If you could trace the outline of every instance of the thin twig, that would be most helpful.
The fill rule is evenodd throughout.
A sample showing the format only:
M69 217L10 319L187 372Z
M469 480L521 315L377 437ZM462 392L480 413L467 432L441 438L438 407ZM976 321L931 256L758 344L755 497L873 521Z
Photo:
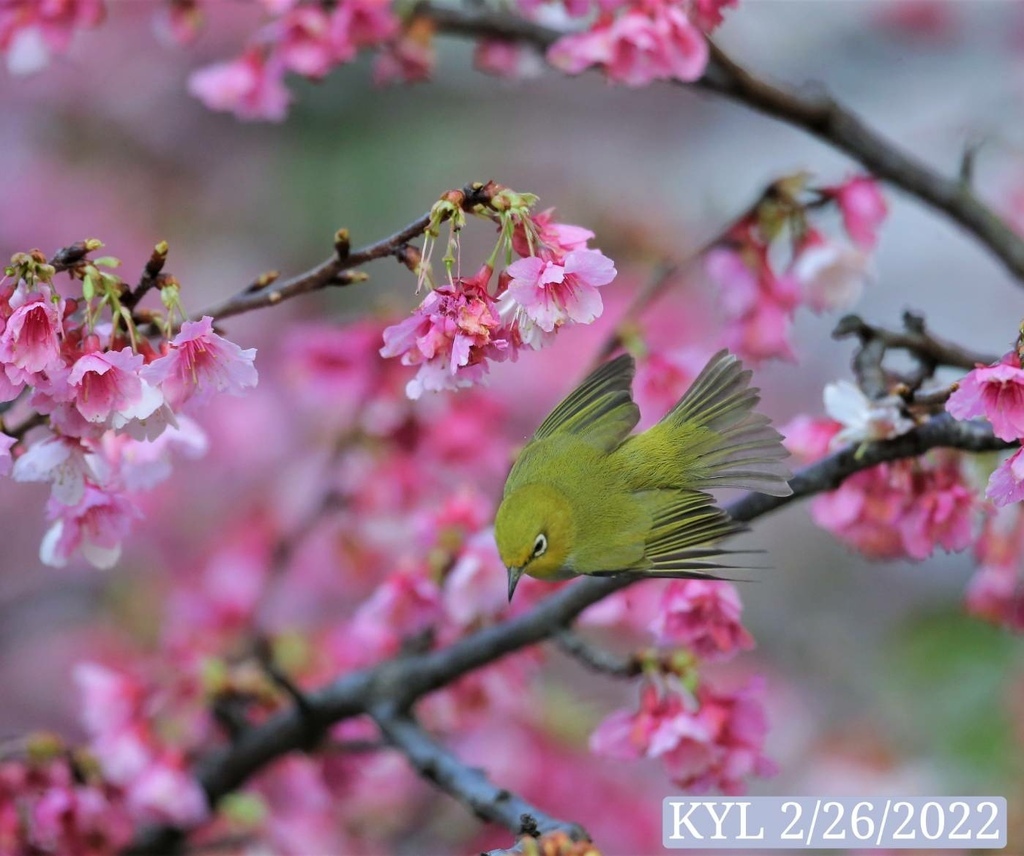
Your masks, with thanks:
M553 635L552 640L562 651L580 662L591 670L616 677L625 678L633 677L641 673L643 667L636 657L621 658L604 649L591 644L571 630L563 630Z
M388 706L382 705L372 709L370 713L389 742L403 753L420 775L454 797L482 820L501 825L516 835L543 833L559 830L567 831L574 840L589 840L589 836L579 825L553 817L519 796L492 783L481 770L466 765L447 749L433 739L411 716L398 713Z

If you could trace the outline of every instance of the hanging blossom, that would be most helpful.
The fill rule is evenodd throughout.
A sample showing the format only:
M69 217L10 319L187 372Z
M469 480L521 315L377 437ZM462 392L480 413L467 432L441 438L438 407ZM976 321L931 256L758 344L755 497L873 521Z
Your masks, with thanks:
M667 0L640 0L636 3L617 0L598 0L599 15L587 31L562 36L548 49L547 58L551 64L569 74L578 74L591 67L599 67L611 81L634 87L646 86L657 80L695 81L704 74L710 55L706 35L722 21L722 8L735 3L706 0L695 2L671 2ZM566 10L573 15L588 14L591 4L588 0L566 0ZM537 5L531 0L520 4L530 11Z
M424 392L465 388L481 382L487 375L490 362L516 358L520 349L539 349L550 342L559 329L577 324L590 324L604 312L599 289L616 278L614 263L598 250L586 247L594 233L580 227L554 222L552 210L533 215L528 209L531 202L519 208L514 219L506 220L501 240L522 257L508 265L499 277L494 295L491 290L494 268L488 262L472 277L454 277L450 282L431 290L410 317L385 329L382 357L399 357L404 365L420 366L416 376L407 386L407 395L415 400Z
M40 556L45 563L60 567L79 554L98 567L109 568L119 559L122 542L141 515L138 494L169 475L172 450L193 454L206 446L200 430L183 413L219 394L241 395L256 384L255 349L244 350L212 331L212 319L183 323L181 331L157 350L136 332L117 329L125 322L122 312L103 322L93 304L102 293L106 305L116 306L127 286L102 268L116 266L116 259L88 261L88 253L103 245L96 241L76 245L79 261L68 271L82 282L82 299L61 297L50 284L55 271L38 251L13 256L6 285L0 286L0 399L18 400L6 418L15 424L39 420L42 426L17 441L0 434L0 473L21 482L44 482L52 487L46 513L52 524L42 540ZM166 305L177 306L177 284L167 281ZM162 244L154 257L161 266L167 250Z
M673 580L665 588L651 630L659 644L686 647L699 659L705 661L720 661L729 659L740 651L752 649L756 643L741 622L741 603L736 587L726 581L695 580Z
M617 710L601 723L590 737L590 751L616 759L657 758L674 783L688 792L700 794L715 789L727 794L744 793L747 778L771 776L776 772L775 765L762 754L767 724L760 697L764 691L763 680L755 679L736 692L718 692L701 683L693 696L672 685L660 686L652 681L645 682L641 690L640 705L636 711Z
M991 423L993 432L999 438L1008 441L1019 441L1024 438L1024 370L1017 352L1010 352L999 362L989 366L978 366L964 377L946 403L946 410L959 421L983 416ZM985 495L998 507L1024 500L1024 455L1019 451L1004 459L990 477Z
M808 187L808 175L798 175L778 179L751 210L728 229L722 240L704 258L705 271L717 288L718 300L725 317L725 345L748 360L796 359L791 339L795 312L802 304L817 312L847 308L858 300L872 277L871 253L877 241L877 231L888 210L873 178L858 176L841 185L821 188ZM841 212L847 239L828 236L810 222L829 206Z

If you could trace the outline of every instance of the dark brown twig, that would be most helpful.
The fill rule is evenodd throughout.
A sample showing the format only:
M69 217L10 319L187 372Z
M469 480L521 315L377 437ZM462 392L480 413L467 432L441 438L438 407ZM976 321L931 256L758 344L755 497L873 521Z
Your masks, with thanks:
M398 713L388 706L382 704L369 712L389 742L403 753L418 773L461 802L482 820L500 825L517 835L526 834L536 835L557 830L566 830L574 840L590 840L583 827L549 815L519 796L492 783L481 770L465 765L451 752L433 739L411 716Z
M593 671L619 678L629 678L640 674L642 670L642 663L635 657L622 658L590 643L571 630L563 630L553 635L552 640L558 648Z

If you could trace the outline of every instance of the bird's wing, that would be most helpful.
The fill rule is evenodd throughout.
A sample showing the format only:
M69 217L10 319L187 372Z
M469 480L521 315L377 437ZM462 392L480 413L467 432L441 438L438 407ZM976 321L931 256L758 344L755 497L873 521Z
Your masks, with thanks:
M606 451L610 451L622 442L639 421L639 410L632 399L630 390L635 371L634 359L626 353L602 365L593 372L551 412L534 434L533 442L561 434L573 434Z
M671 578L716 578L715 571L736 566L722 564L717 557L743 551L732 551L718 546L720 541L746 530L745 526L729 517L727 513L715 506L713 497L701 491L689 490L658 490L634 495L647 508L651 522L644 549L643 561L628 571L654 577Z

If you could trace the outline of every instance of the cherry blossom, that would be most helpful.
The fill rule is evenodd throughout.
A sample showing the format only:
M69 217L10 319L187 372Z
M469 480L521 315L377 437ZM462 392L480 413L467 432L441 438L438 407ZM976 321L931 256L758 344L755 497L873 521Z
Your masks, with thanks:
M420 371L407 387L407 395L415 400L426 390L458 389L477 383L487 372L487 359L497 356L509 347L494 302L486 290L486 282L490 277L490 268L484 268L476 278L463 280L432 290L408 319L385 329L381 357L400 357L403 365L420 365Z
M946 404L947 411L957 419L962 420L983 416L991 422L994 434L1001 439L1011 441L1024 437L1024 371L1016 354L1010 352L999 363L989 366L979 366L967 374L960 382L958 387L950 396Z
M822 193L836 201L842 215L844 226L851 240L857 245L865 249L872 249L877 242L877 231L888 212L888 207L875 180L868 176L855 176L842 184L835 186L823 188Z
M1014 454L1003 460L992 474L987 485L986 495L998 507L1004 506L1024 500L1024 449L1018 449Z
M211 110L232 112L241 119L281 121L285 117L291 97L282 80L285 69L280 60L266 55L260 48L252 48L236 60L216 64L192 73L188 85L190 93L199 99Z
M244 349L213 332L212 318L204 316L199 322L184 322L179 333L169 343L167 353L145 366L141 372L142 379L162 391L167 402L176 409L191 401L199 403L206 401L215 393L241 395L256 385L258 377L254 364L256 349Z
M507 270L511 278L506 293L509 299L522 308L524 314L547 334L568 323L589 324L602 314L603 305L598 288L609 283L615 278L616 272L613 262L597 250L575 250L566 254L562 263L546 260L536 256L521 259L510 265Z
M730 794L743 793L745 779L750 776L769 776L776 768L761 752L767 729L764 713L757 696L763 692L762 681L756 680L736 693L718 693L701 685L694 699L672 688L661 689L651 682L642 687L640 708L637 712L617 711L604 720L591 736L590 745L593 752L627 760L645 757L658 758L675 784L695 794L717 789Z
M660 644L681 645L688 648L700 659L710 661L728 659L739 651L754 648L754 639L740 622L741 606L738 592L732 584L722 581L690 580L672 580L663 592L659 611L650 628Z

